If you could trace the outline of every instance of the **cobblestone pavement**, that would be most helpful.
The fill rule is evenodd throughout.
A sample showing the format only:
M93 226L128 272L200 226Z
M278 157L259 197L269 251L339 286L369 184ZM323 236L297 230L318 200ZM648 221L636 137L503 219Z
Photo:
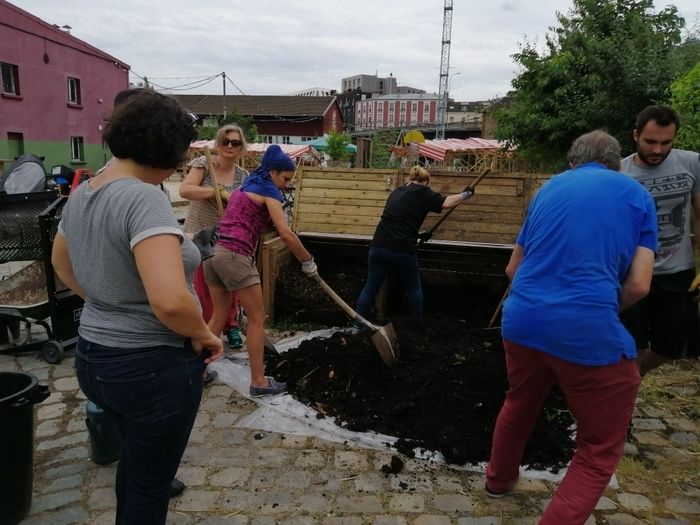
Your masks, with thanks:
M366 450L314 438L237 428L235 422L255 409L256 405L216 381L206 390L191 438L178 475L188 486L184 493L171 501L168 524L315 525L483 525L536 523L556 486L550 482L522 480L513 493L500 500L488 500L483 490L483 476L405 458L405 469L397 474L384 474L381 467L390 463L392 451ZM85 398L79 390L69 353L60 365L49 365L34 354L0 355L0 369L29 371L50 387L51 397L36 406L34 495L30 514L22 525L113 524L115 500L113 492L115 465L99 466L90 461L88 436L85 425ZM680 365L691 370L694 383L677 385L662 393L652 389L651 396L677 396L680 409L668 414L657 407L658 403L640 401L634 422L639 456L624 459L618 471L621 488L608 490L587 524L628 525L646 523L662 525L700 524L700 474L698 470L698 391L700 363ZM670 480L653 479L668 473Z

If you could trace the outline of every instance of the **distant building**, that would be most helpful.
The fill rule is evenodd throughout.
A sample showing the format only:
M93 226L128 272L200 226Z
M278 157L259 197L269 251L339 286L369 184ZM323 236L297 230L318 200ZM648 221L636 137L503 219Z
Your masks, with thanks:
M332 96L336 94L336 90L328 88L318 87L315 87L300 91L288 94L288 96Z
M387 128L426 128L435 126L437 113L438 95L434 94L401 94L397 93L374 97L356 102L355 111L355 132L361 132L374 131Z
M227 111L235 111L242 116L251 117L257 129L262 142L284 144L300 144L323 136L331 131L342 131L343 125L341 113L335 96L279 96L217 95L170 95L178 100L188 109L204 119L221 116L225 107Z
M4 0L0 0L0 71L1 81L0 104L0 159L6 163L25 153L43 156L46 169L58 164L96 169L104 164L110 154L100 138L104 120L111 110L114 94L128 87L129 65L74 37L67 32L42 20Z
M398 93L397 79L390 75L389 77L379 77L376 75L370 75L360 74L354 76L343 78L341 82L341 93L347 93L352 91L383 95L384 94Z

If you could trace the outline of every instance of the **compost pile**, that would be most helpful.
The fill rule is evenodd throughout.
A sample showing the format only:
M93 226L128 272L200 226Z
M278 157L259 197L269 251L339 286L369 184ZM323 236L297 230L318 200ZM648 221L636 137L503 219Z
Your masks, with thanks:
M289 392L300 401L316 409L320 417L333 416L338 424L352 431L374 431L400 438L397 446L402 453L412 457L415 448L441 452L450 464L474 464L488 460L495 421L504 399L507 386L504 354L499 331L470 327L466 321L441 317L415 321L399 320L393 322L400 344L400 360L393 368L384 366L366 331L356 334L336 333L331 338L305 341L299 347L275 356L267 356L267 369L278 379L289 382ZM557 471L569 461L575 445L571 438L573 420L559 391L554 390L547 401L525 451L524 464L536 469Z

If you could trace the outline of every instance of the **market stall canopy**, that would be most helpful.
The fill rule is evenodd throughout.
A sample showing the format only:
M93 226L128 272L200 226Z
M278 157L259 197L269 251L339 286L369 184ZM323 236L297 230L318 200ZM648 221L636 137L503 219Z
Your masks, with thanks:
M504 151L507 146L505 142L492 139L473 138L461 139L428 140L418 144L419 150L418 154L422 156L438 162L443 162L451 158L471 153L480 153L499 150ZM408 155L408 147L391 146L391 151L402 156Z
M306 144L311 146L319 151L323 151L327 150L328 146L327 140L323 137L307 142ZM346 147L346 153L356 153L357 147L353 144L348 144Z
M318 158L318 154L309 144L305 145L279 144L277 145L294 160L308 153ZM265 143L249 143L246 147L246 156L255 156L262 155L264 152L271 144ZM196 151L203 151L205 146L209 146L210 150L214 148L216 144L215 140L201 140L190 143L190 149Z

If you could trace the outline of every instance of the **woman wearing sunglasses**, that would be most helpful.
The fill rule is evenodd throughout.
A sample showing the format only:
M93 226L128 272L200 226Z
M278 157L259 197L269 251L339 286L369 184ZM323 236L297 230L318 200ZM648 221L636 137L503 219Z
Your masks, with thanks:
M206 156L201 156L188 163L189 170L179 189L180 196L191 201L183 229L191 237L199 231L217 224L220 218L215 199L215 186L212 175L208 170ZM242 129L236 125L230 124L222 127L217 131L215 153L213 159L215 178L225 207L230 193L239 187L248 173L238 165L238 161L245 151L246 143ZM223 329L230 348L235 349L243 347L238 322L238 301L235 293L232 297L230 312ZM201 303L204 320L209 321L213 311L212 303L207 285L204 280L203 267L199 266L194 277L194 286ZM213 374L205 379L212 379Z

